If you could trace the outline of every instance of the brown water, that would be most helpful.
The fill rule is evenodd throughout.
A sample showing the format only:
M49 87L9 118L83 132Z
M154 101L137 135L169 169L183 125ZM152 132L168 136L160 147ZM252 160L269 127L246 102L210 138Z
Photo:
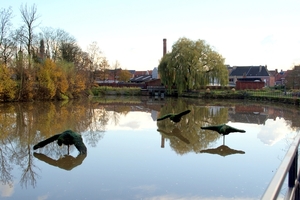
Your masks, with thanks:
M291 105L274 105L265 103L222 101L190 99L125 99L119 98L95 99L65 102L40 102L0 104L0 183L0 199L36 199L40 200L59 199L170 199L259 199L264 192L300 127L298 108ZM34 151L33 145L51 136L69 129L74 130L82 135L88 153L80 156L74 146L70 146L70 155L67 155L67 146L59 147L56 142ZM243 130L247 133L231 133L224 138L215 132L200 129L201 126L215 125L224 123ZM188 109L192 110L176 125L168 119L157 122L158 117L171 112L176 113ZM286 186L285 184L281 196Z

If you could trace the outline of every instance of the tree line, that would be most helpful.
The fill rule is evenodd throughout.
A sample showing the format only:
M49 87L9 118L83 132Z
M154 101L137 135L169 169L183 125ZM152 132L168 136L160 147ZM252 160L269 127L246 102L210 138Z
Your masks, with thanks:
M86 51L83 51L73 36L64 30L50 27L41 27L39 22L40 16L38 14L36 5L29 6L25 4L20 6L20 11L22 22L22 26L14 30L12 25L13 13L11 6L7 9L4 8L0 9L0 101L24 101L40 99L54 99L75 98L85 93L93 84L95 78L93 73L97 70L103 72L99 78L106 79L108 75L107 71L112 68L119 69L120 65L117 61L111 65L104 55L101 52L97 42L92 42L88 47ZM121 79L129 80L127 69L119 75Z
M40 15L38 15L36 5L29 6L26 4L20 6L20 11L22 22L22 26L14 30L12 24L13 12L11 8L0 10L0 101L17 101L42 100L75 98L88 93L88 89L92 87L95 79L95 73L100 80L106 80L109 75L109 69L113 69L116 74L113 75L120 80L125 82L129 80L131 75L127 70L120 70L120 65L117 61L111 66L106 58L101 52L97 42L92 42L88 47L86 51L83 51L73 36L64 30L50 27L40 27L39 24ZM228 76L227 69L224 64L224 58L210 47L204 40L193 41L186 38L180 38L173 46L171 52L163 56L159 63L158 70L162 82L170 90L175 87L180 92L198 89L210 83L218 84L223 86L228 84Z

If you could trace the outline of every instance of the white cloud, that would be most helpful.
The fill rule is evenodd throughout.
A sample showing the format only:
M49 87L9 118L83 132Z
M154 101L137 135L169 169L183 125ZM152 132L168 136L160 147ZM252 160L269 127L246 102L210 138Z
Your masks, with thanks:
M107 126L107 130L133 130L148 129L152 129L156 127L156 121L153 120L151 116L151 113L141 112L136 111L134 112L130 112L126 115L120 115L120 118L118 119L118 123L116 126L113 122L112 119L110 119Z
M4 184L0 184L0 188L1 196L4 197L8 197L12 196L12 195L14 192L14 186L12 185Z
M273 145L284 138L286 138L288 134L289 134L293 132L291 128L287 126L286 127L286 122L284 119L276 118L276 120L274 120L268 119L265 124L261 129L257 136L264 144L272 146Z

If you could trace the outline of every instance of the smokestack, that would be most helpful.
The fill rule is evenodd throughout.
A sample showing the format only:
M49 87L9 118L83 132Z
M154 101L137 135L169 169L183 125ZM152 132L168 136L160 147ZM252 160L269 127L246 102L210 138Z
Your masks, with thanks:
M167 47L166 46L166 41L168 40L164 39L163 40L163 57L166 53L167 48L166 50Z
M164 148L165 146L165 140L163 136L161 136L161 148Z

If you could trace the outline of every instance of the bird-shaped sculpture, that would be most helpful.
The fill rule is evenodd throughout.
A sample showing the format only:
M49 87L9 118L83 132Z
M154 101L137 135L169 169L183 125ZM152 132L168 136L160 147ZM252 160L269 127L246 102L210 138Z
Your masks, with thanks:
M223 135L223 143L225 139L225 135L229 135L227 134L234 132L239 132L243 133L247 131L239 129L238 129L225 124L223 124L219 125L211 126L201 127L201 129L206 129L215 131L222 135Z
M182 117L183 116L191 112L190 110L187 110L180 113L176 114L169 113L171 114L167 114L157 119L157 121L159 121L163 120L167 118L170 118L170 120L176 123L180 122L180 121Z
M71 130L67 130L59 134L57 134L45 140L38 143L39 144L34 145L33 149L35 150L39 148L41 148L54 141L57 140L57 144L60 146L63 144L68 146L68 155L69 153L69 146L71 145L75 145L75 146L80 153L81 154L85 154L87 153L87 149L84 143L83 142L81 135Z
M221 124L223 125L219 125L211 126L201 127L201 129L206 129L215 131L222 135L228 135L229 133L236 132L241 132L243 133L247 131L239 129L238 129L225 124Z

